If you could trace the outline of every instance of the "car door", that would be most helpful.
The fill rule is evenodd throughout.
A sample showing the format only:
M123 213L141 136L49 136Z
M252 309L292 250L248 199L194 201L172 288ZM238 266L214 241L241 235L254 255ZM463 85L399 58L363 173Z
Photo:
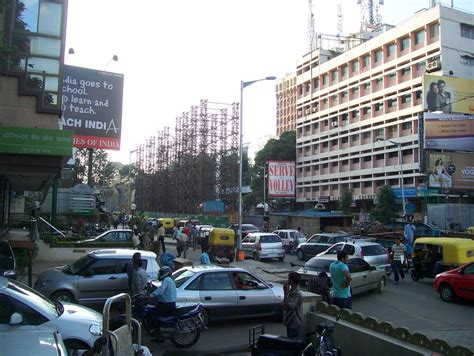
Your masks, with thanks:
M242 244L242 250L244 251L245 255L251 255L251 253L249 253L250 249L249 244L250 246L250 237L248 236L244 238L243 237Z
M454 278L451 279L455 292L459 297L474 300L474 262L464 268L463 274L459 274Z
M233 286L237 294L237 315L245 316L260 315L268 315L275 314L277 306L273 290L249 273L240 271L238 272L232 272L233 282ZM235 278L239 278L248 289L239 288L235 282Z
M89 303L92 302L103 301L111 296L115 295L119 289L120 272L117 268L117 259L103 258L101 259L97 259L89 266L79 273L78 280L78 296L79 302Z
M303 246L303 251L306 255L311 256L312 256L316 255L317 247L320 242L322 238L322 236L320 235L315 235L309 239Z
M352 290L352 295L356 295L368 290L373 289L372 285L374 276L369 274L370 267L363 259L359 258L355 258L348 261L349 270L351 274L352 280L351 284Z
M122 242L122 243L126 242L130 242L132 239L132 235L134 234L130 231L122 231L117 233L117 242Z
M117 242L118 236L118 232L112 231L109 232L101 237L100 241L102 242L106 242L110 243Z
M128 277L127 273L128 265L132 263L132 258L123 259L125 258L121 258L116 262L118 263L117 283L117 290L115 294L122 293L122 292L127 293L129 292ZM149 262L147 258L142 258L142 267L146 272L148 280L153 280L154 274L150 270L150 266L147 266Z
M279 231L277 234L281 239L285 247L289 246L290 242L289 236L289 233L284 231Z
M231 282L230 276L227 270L220 271L204 273L201 279L200 290L200 300L201 302L209 312L211 318L215 317L218 318L235 317L237 310L237 293Z

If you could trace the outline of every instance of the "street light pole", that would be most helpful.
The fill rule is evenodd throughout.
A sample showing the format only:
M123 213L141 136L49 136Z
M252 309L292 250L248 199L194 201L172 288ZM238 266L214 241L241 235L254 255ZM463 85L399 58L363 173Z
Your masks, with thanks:
M263 199L264 211L264 215L266 212L266 168L267 170L266 165L262 166L256 165L254 166L263 169Z
M402 144L401 142L393 141L392 140L379 138L377 141L385 141L397 146L398 150L398 157L400 176L399 185L401 189L402 195L402 210L403 218L405 218L406 214L406 209L405 205L406 201L405 201L404 180L403 168L402 165L403 165L402 158L402 153L401 148Z
M138 149L134 149L136 150L131 150L129 155L129 159L128 176L128 202L127 207L128 205L128 211L130 211L131 207L132 194L131 193L131 160L132 154L138 151Z
M243 90L248 86L259 81L274 80L277 78L274 76L269 76L264 78L255 80L247 81L241 81L240 86L240 123L239 146L239 178L238 201L239 206L238 209L238 217L237 246L237 250L241 250L242 234L243 211L242 190L243 161Z

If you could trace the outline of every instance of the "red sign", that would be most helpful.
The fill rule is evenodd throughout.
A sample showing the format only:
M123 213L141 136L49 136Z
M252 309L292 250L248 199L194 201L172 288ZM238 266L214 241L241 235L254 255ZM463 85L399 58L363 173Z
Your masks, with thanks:
M91 136L73 135L73 146L80 148L94 148L99 149L116 150L120 150L120 138L101 137L95 136Z
M295 197L295 161L268 161L268 176L269 196L282 197Z

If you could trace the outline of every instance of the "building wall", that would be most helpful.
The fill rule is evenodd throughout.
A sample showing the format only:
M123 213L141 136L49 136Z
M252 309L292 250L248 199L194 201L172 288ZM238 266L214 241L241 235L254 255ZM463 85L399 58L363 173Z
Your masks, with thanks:
M297 68L298 95L297 100L297 202L316 201L321 196L330 196L333 200L338 199L345 187L352 189L355 199L373 199L379 187L387 184L397 188L400 183L400 170L397 147L385 140L391 140L401 143L404 181L406 187L417 185L419 177L418 115L423 111L422 81L426 62L442 56L442 68L454 68L462 74L469 73L469 69L459 69L460 57L455 58L454 48L441 48L441 37L453 38L466 48L465 40L460 39L460 26L457 22L459 11L438 6L421 12L396 27L310 70L304 70L308 56L303 57ZM465 17L466 23L474 23L473 15ZM448 24L439 31L439 22Z
M296 128L296 74L292 73L277 81L275 90L276 94L276 103L277 107L276 111L277 115L276 126L276 133L278 136L287 131L294 131Z

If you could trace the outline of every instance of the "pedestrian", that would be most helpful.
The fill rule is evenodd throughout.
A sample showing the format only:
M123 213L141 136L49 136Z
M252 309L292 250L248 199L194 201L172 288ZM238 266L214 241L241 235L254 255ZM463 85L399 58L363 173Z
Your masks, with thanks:
M298 245L299 245L299 239L301 238L305 238L305 237L301 231L301 227L298 227L293 239L293 240L291 243L291 249L290 254L293 255L296 253Z
M140 235L139 233L135 233L137 234L133 234L132 238L132 242L134 247L134 249L138 249L140 245L141 242Z
M392 259L391 264L392 270L394 274L394 280L395 278L394 284L399 284L399 274L403 280L405 276L403 269L405 261L405 255L407 251L404 245L401 244L400 238L396 237L394 245L393 243L391 250L391 255Z
M330 294L329 282L329 278L326 272L322 271L316 276L312 275L308 282L308 292L318 294L322 296L322 300L328 303L332 302L331 301Z
M199 232L197 227L196 224L193 224L191 229L191 233L190 238L191 244L193 248L193 251L197 250L196 249L198 237L198 232Z
M137 252L133 254L132 259L127 265L127 269L128 285L130 293L132 293L132 284L134 275L135 265L136 261L141 260L141 253Z
M177 240L176 241L177 258L180 258L183 251L182 236L183 234L180 228L176 227L174 227L173 230L173 239Z
M302 293L299 287L301 276L296 272L293 271L288 274L288 278L283 287L284 294L283 307L284 314L283 323L287 331L287 337L292 339L301 340L303 320L303 298Z
M165 245L165 239L164 241L165 235L165 229L162 223L161 222L158 224L157 237L159 244L161 244L161 248L164 254L166 252Z
M337 261L331 263L330 268L330 273L331 279L333 286L333 292L332 303L342 308L346 308L350 309L351 306L350 301L351 297L350 284L352 280L347 263L347 253L342 251L337 254Z
M207 247L204 247L201 254L200 259L202 265L211 265L210 256L209 258L208 249Z
M413 223L413 217L411 214L408 218L408 223L405 227L404 231L405 243L405 247L407 251L408 255L413 253L413 245L415 238L416 229Z
M181 242L180 242L182 246L183 258L186 259L187 257L187 251L189 243L189 235L183 232L181 235Z
M133 261L134 267L132 282L132 295L136 295L139 294L143 296L147 295L146 294L146 287L148 279L146 272L143 268L143 263L141 259L141 258Z

